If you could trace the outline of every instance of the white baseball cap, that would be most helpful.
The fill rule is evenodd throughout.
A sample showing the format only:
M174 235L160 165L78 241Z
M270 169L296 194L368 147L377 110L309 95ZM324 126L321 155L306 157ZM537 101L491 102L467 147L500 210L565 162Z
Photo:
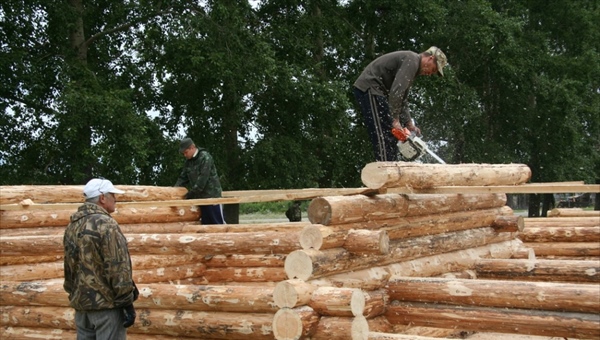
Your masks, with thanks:
M85 186L83 190L84 196L87 198L91 198L99 196L106 193L121 194L126 193L123 191L115 188L111 182L111 181L104 179L94 178L88 182Z

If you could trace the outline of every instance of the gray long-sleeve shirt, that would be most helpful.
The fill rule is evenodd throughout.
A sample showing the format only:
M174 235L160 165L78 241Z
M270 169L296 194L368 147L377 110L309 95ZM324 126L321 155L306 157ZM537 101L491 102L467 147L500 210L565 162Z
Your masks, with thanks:
M370 90L372 94L388 97L390 111L394 118L398 118L404 127L412 119L408 107L406 99L410 88L420 69L420 55L411 51L396 51L381 56L372 61L363 71L353 85L362 91L366 91Z

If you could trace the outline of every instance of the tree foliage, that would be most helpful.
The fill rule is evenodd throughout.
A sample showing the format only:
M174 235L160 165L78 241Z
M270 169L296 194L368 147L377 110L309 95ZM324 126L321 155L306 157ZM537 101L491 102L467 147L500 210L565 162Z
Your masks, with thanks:
M536 0L396 1L337 0L187 1L104 1L6 0L0 6L0 82L0 184L81 184L93 176L102 176L122 184L173 185L183 159L177 152L178 139L188 135L214 156L225 190L360 186L360 169L373 158L365 128L351 92L353 82L365 66L377 56L395 50L423 51L433 44L440 47L450 59L444 77L418 77L409 98L413 116L433 148L449 163L526 163L532 168L534 182L581 180L594 183L600 170L600 6L594 2L577 0L566 3Z

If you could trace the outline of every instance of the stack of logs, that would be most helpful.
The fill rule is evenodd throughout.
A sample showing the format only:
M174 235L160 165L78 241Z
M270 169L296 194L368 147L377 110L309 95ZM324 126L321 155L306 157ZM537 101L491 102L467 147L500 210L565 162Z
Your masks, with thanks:
M543 276L534 252L517 237L525 232L523 218L514 215L503 194L385 194L385 188L408 186L419 188L443 185L519 185L529 180L530 172L525 165L418 165L411 163L372 163L363 169L363 184L382 192L372 196L357 195L314 198L308 209L310 223L290 223L227 225L200 225L198 208L188 207L128 207L127 202L174 200L183 195L179 188L117 186L125 191L114 215L127 237L140 296L135 305L139 317L127 336L133 339L377 339L431 339L426 335L445 336L461 330L588 338L600 336L598 263L555 271L546 268L545 282L534 282L538 275L528 275L534 269ZM44 206L0 211L0 226L2 339L41 337L49 339L74 338L73 314L62 286L62 235L75 206L61 210L59 203L81 202L81 186L67 187L3 187L0 192L0 203L7 206L29 199ZM49 199L49 192L60 193L60 198Z

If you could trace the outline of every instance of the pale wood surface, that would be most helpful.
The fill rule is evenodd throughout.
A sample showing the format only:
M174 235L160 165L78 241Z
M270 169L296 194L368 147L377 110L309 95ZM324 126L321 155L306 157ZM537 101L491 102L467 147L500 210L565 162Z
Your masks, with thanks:
M475 262L474 270L478 278L484 278L508 280L531 281L559 282L600 283L600 261L560 260L553 260L537 259L533 260L511 259L481 259Z

